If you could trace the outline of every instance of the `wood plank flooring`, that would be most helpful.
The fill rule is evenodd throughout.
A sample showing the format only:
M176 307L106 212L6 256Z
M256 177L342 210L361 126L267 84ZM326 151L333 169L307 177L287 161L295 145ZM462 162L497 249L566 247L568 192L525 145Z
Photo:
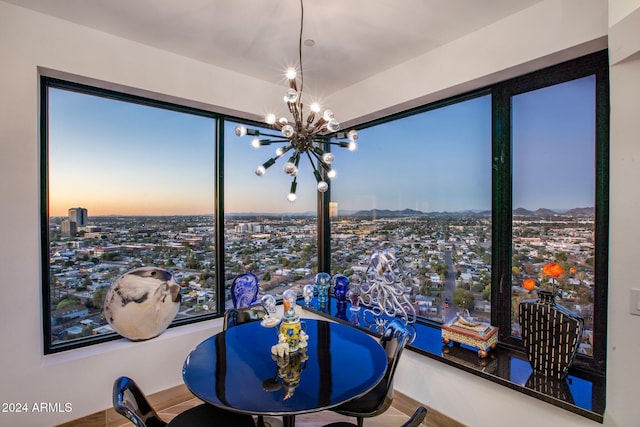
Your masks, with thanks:
M165 421L169 421L178 414L201 403L183 384L147 396L151 405ZM365 418L364 427L395 427L403 424L421 403L414 400L395 390L392 406L383 414L376 417ZM111 408L90 415L58 425L57 427L129 427L133 425ZM296 416L296 427L322 427L333 422L344 421L356 424L355 418L343 416L330 411L324 411ZM423 425L430 427L467 427L433 408L428 408L428 413ZM281 417L265 417L265 421L269 423L270 427L282 427Z
M334 422L341 421L347 421L356 424L356 419L352 417L348 417L329 411L323 411L315 413L299 415L296 418L296 427L321 427ZM391 407L383 414L377 417L369 418L365 420L365 427L390 427L402 425L409 417L395 408ZM189 408L197 405L201 403L200 399L194 398L158 412L160 416L167 421ZM280 418L266 416L265 421L265 427L282 427L282 422ZM125 422L121 427L128 427L132 425Z

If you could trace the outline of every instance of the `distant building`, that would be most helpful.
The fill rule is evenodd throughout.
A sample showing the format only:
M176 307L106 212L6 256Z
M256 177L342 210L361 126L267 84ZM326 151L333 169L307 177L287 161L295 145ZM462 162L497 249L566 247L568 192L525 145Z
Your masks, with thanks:
M77 233L77 226L76 222L66 219L61 221L61 235L65 237L72 237L76 235Z
M79 207L74 208L69 208L68 213L69 221L75 222L77 227L81 227L86 226L88 222L87 220L88 216L87 213L87 209Z
M52 325L57 325L61 323L65 320L68 320L78 318L82 318L88 316L88 309L85 305L78 304L61 309L53 310L51 313L51 317Z
M329 202L329 217L332 218L337 218L338 216L338 202Z

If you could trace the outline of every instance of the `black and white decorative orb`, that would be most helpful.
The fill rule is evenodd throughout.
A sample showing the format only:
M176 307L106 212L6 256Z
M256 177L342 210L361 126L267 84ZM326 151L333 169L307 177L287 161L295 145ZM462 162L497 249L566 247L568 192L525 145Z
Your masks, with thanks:
M146 340L158 336L167 328L178 312L181 300L180 287L169 271L155 267L142 267L130 271L119 277L112 285L106 295L104 306L104 313L108 322L114 330L124 337L134 341Z

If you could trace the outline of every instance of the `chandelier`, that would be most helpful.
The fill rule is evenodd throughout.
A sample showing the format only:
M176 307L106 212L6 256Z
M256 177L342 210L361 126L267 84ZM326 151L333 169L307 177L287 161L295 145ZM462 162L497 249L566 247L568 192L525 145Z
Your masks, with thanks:
M266 114L264 121L273 130L281 134L265 132L255 129L249 129L244 126L240 125L235 128L236 135L240 137L247 135L254 137L251 143L254 148L274 144L284 144L276 149L275 156L270 158L256 169L256 175L261 176L282 157L287 153L292 152L283 168L285 173L293 178L287 199L291 202L296 201L297 178L301 157L306 157L310 162L317 184L317 190L323 193L327 191L328 185L327 180L336 177L336 171L331 166L334 160L334 156L330 150L330 146L334 145L354 151L357 147L358 132L354 129L344 132L340 132L341 124L336 120L332 111L327 109L323 113L319 104L313 102L309 107L309 112L304 111L303 94L304 76L302 66L302 39L304 15L304 9L302 0L300 0L301 14L298 53L300 76L298 86L298 74L296 68L289 68L285 75L289 83L289 87L284 96L284 101L292 117L292 121L284 117L276 118L276 114Z

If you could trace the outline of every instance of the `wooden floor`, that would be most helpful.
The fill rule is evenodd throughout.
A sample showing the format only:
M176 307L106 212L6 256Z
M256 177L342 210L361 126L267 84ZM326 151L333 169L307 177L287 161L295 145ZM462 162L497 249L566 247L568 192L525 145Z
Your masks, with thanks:
M182 384L171 388L147 395L149 403L158 413L163 420L169 421L177 415L190 408L203 403ZM364 420L365 427L398 427L402 425L419 406L423 404L395 390L392 405L384 414ZM126 418L119 414L112 407L71 421L56 426L58 427L131 427L132 425ZM343 416L330 411L323 411L309 414L297 415L296 420L296 427L323 427L330 423L346 421L355 425L356 418ZM463 424L432 408L428 408L428 413L422 425L429 427L468 427ZM265 422L271 427L282 427L282 421L280 417L265 417Z
M315 413L296 416L296 427L321 427L334 422L341 421L356 422L355 418L343 416L329 411L324 411ZM372 418L365 419L365 427L390 427L401 426L409 417L391 406L383 415ZM159 415L166 421L170 421L173 417L189 408L202 403L199 399L194 398L184 402L159 411ZM281 427L282 423L281 419L277 417L265 417L265 427ZM130 427L133 425L123 418L123 422L120 427Z

